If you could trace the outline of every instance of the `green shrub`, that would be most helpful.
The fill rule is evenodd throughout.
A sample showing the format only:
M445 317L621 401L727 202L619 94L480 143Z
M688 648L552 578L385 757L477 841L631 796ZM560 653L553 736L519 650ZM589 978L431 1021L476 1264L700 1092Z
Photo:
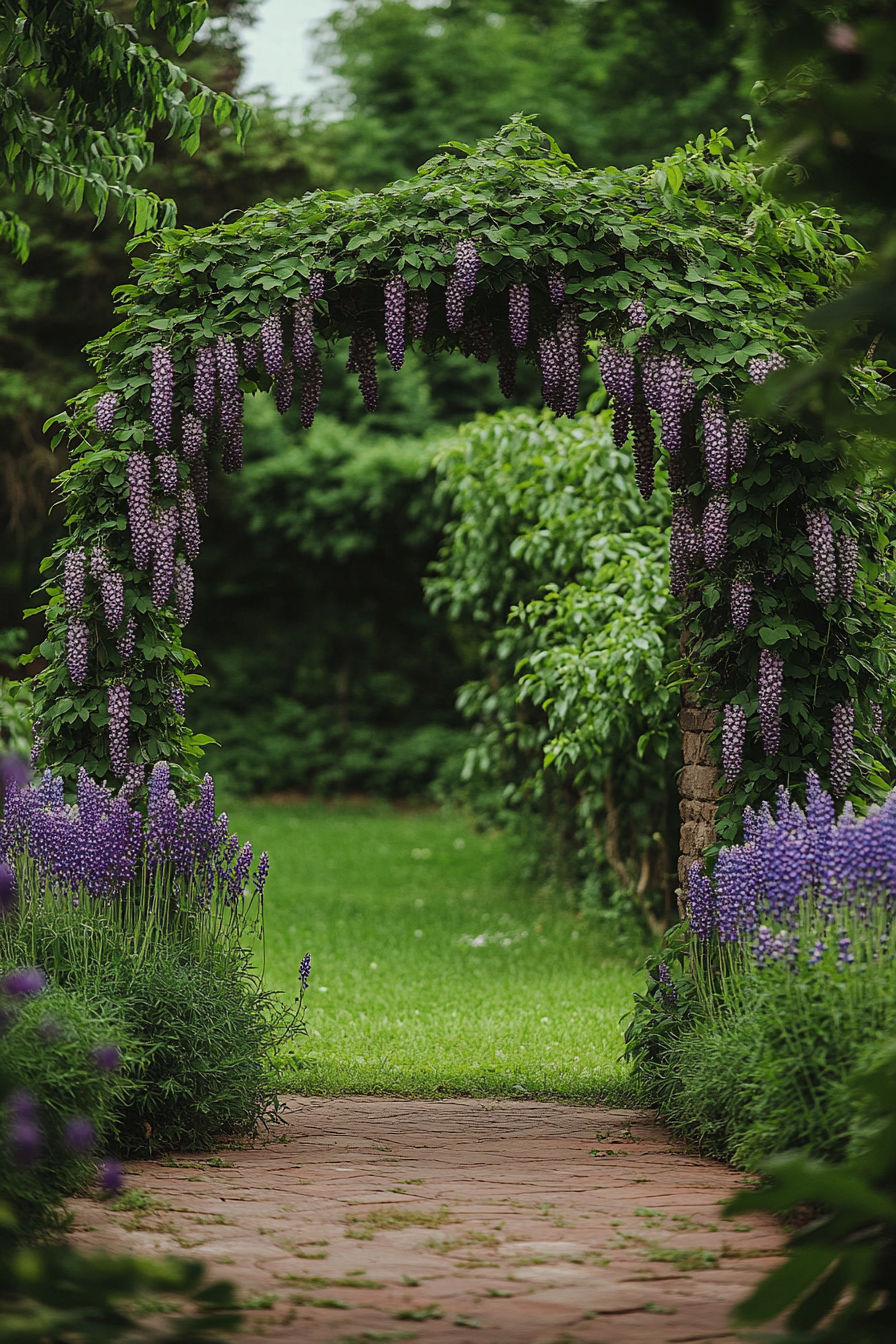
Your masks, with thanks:
M140 1068L140 1056L130 1040L119 1015L107 1000L91 1001L79 993L51 987L31 998L1 997L5 1028L0 1034L0 1075L15 1078L17 1091L33 1099L41 1140L39 1155L33 1163L19 1161L11 1143L11 1111L7 1105L0 1148L0 1198L8 1203L20 1225L30 1232L53 1225L62 1199L88 1184L96 1174L95 1157L108 1149L129 1096L135 1091L133 1076ZM104 1067L105 1056L94 1057L95 1049L115 1043L124 1068ZM68 1128L76 1121L78 1130Z

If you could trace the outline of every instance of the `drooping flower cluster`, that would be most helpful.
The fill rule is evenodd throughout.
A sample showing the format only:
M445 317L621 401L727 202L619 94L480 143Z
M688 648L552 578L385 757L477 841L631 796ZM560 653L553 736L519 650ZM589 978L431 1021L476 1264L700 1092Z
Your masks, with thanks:
M174 369L170 351L163 346L155 345L152 351L151 393L150 400L150 419L155 440L160 449L170 447L172 432L174 377Z
M154 527L151 511L151 464L147 454L132 451L128 459L127 471L129 492L128 499L128 519L134 563L138 569L147 569L151 561L154 536Z
M285 360L276 376L274 385L275 403L277 411L282 415L288 411L292 402L294 387L294 366L291 361Z
M753 581L747 574L738 574L732 582L730 593L730 609L733 628L739 633L743 633L749 624L753 592Z
M528 337L529 317L529 287L525 284L514 284L509 287L508 294L508 316L512 345L519 349L525 345Z
M483 364L488 363L491 356L492 338L492 327L489 321L479 313L475 313L467 320L461 340L461 347L466 354L474 356L478 362Z
M455 276L451 275L446 283L445 292L445 310L446 324L450 332L455 333L459 332L464 325L465 305L466 299Z
M316 353L305 374L302 383L300 409L300 421L303 428L309 429L313 423L320 400L323 380L323 366Z
M655 438L648 408L643 402L637 402L632 413L633 437L633 452L636 481L640 494L645 501L649 500L653 493L655 481Z
M631 425L631 415L635 400L636 368L634 355L629 352L618 350L610 346L601 346L599 358L600 374L605 387L613 402L613 440L617 447L624 447Z
M128 661L133 655L136 644L136 636L137 632L136 621L133 616L129 616L123 632L117 642L117 649L122 660Z
M741 705L729 704L723 708L723 718L721 748L722 766L729 785L740 775L742 765L747 723L746 712Z
M180 718L184 718L186 713L185 691L182 683L178 680L173 680L170 685L169 690L169 701L174 711Z
M835 797L842 797L846 794L851 776L854 745L854 725L855 711L851 704L843 703L834 706L833 715L830 765L830 779L831 791Z
M779 353L773 353L766 357L755 357L748 362L748 373L751 380L755 385L761 385L772 372L783 370L787 365L787 361Z
M248 370L257 368L259 353L259 348L258 341L254 339L244 339L241 344L241 352L243 367Z
M783 688L783 659L781 654L769 648L763 648L760 653L759 670L758 701L761 734L764 751L769 755L777 753L780 745L780 704Z
M881 735L884 727L884 718L882 706L877 702L872 701L870 704L872 715L872 723L873 729L876 734Z
M178 526L184 549L189 559L194 560L198 557L201 545L201 539L196 498L192 490L188 487L184 487L180 492L178 498Z
M80 685L86 678L88 672L89 658L89 650L88 629L82 618L76 617L69 621L66 634L66 658L69 675L74 685Z
M741 417L731 422L729 428L729 467L732 472L740 472L745 466L749 445L749 423Z
M514 394L516 387L517 361L517 352L513 349L505 349L499 354L498 363L498 380L500 393L509 400Z
M351 337L346 369L358 373L358 381L365 409L369 412L376 411L378 403L378 378L376 366L376 337L373 328L359 328Z
M233 427L242 421L243 405L243 396L239 386L239 355L236 341L228 337L218 337L216 348L216 359L220 400L220 425L225 429Z
M174 575L174 556L179 514L177 506L171 505L162 511L156 521L152 565L152 598L155 608L160 609L168 602Z
M295 303L293 310L293 354L296 366L301 370L308 368L315 354L314 329L314 311L313 300L308 296L299 298Z
M67 552L65 556L63 571L63 593L67 607L73 612L80 612L83 606L85 595L86 571L86 558L84 548L76 548Z
M319 271L313 271L309 277L309 295L312 300L316 302L323 298L325 290L325 276L323 272Z
M241 471L243 460L243 440L242 425L236 425L223 431L222 466L225 473L232 474ZM197 476L194 491L199 500L198 478Z
M837 595L837 585L838 577L833 532L828 514L822 507L806 508L806 530L813 557L814 577L816 591L819 601L824 604L832 602Z
M429 301L426 292L420 289L411 289L407 296L407 310L409 327L412 339L417 340L423 337L427 326L429 309Z
M264 367L267 374L273 379L279 372L283 362L283 338L281 322L279 314L273 313L264 319L260 330L259 337Z
M117 631L124 618L125 593L123 576L118 572L108 568L102 576L100 584L105 623L110 631Z
M104 392L97 400L95 411L95 422L97 430L103 434L111 432L114 422L114 417L119 398L117 393L111 392Z
M162 455L154 459L160 487L163 494L172 495L176 493L179 486L179 476L177 460L172 456L168 455Z
M198 349L195 362L193 392L193 406L195 414L202 420L210 419L214 414L216 403L216 363L215 346L205 344Z
M174 603L178 620L184 625L188 623L192 614L194 589L194 578L192 568L185 559L179 556L175 563L174 582Z
M109 755L113 773L119 777L123 777L127 774L128 764L127 755L129 746L130 696L128 687L123 683L116 683L109 688L107 701L109 722Z
M203 429L202 422L196 414L188 413L183 416L181 444L183 455L187 462L192 464L201 455L203 439Z
M407 297L407 285L401 277L391 277L384 285L384 320L385 342L387 357L392 368L397 371L403 366L405 355L405 328Z
M477 275L481 263L476 246L472 239L462 239L456 244L453 274L461 294L467 298L472 297L475 290Z
M670 590L673 596L682 597L687 587L691 562L703 557L703 545L702 534L693 522L689 496L681 492L674 497L673 504L670 537Z
M859 563L859 548L857 538L850 533L842 531L837 534L836 542L837 556L837 588L839 596L849 603L853 598Z
M557 267L551 269L548 274L547 283L548 293L551 303L558 308L564 300L566 289L565 277L562 268Z
M705 507L702 523L704 556L707 568L711 570L717 568L727 554L729 497L727 491L721 491L711 496Z
M627 315L630 327L635 329L647 327L647 317L646 306L642 300L637 299L630 304L627 310Z
M724 408L717 397L707 397L703 402L701 415L703 427L703 439L706 476L712 490L719 491L726 489L729 478L728 426Z

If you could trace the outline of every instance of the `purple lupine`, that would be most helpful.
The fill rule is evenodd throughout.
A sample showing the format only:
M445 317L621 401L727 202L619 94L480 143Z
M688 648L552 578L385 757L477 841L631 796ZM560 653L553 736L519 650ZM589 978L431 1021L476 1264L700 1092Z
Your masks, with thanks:
M723 718L721 748L722 765L727 781L732 784L741 772L747 723L747 714L741 705L727 704L723 710Z
M257 868L253 878L253 882L255 894L258 900L262 902L267 877L269 873L270 863L269 855L267 851L263 851L259 858Z
M756 356L750 360L747 367L750 379L755 385L761 385L772 372L783 370L787 365L787 361L779 353L775 352L764 358Z
M429 300L426 291L419 289L411 289L407 296L407 307L408 319L411 337L415 340L421 339L425 332L428 320Z
M749 446L749 424L744 418L738 418L731 422L729 428L729 462L730 470L736 472L742 471L745 465Z
M633 453L637 486L642 497L646 502L652 497L655 481L655 439L649 411L646 405L639 401L632 412L633 434Z
M171 445L173 405L174 377L174 369L170 351L161 345L155 345L152 351L152 363L150 409L150 419L156 444L163 450Z
M725 490L729 480L728 439L727 419L721 402L716 396L710 396L704 400L701 411L706 477L713 491Z
M739 633L743 633L746 629L750 619L753 591L753 582L751 577L745 573L740 573L733 579L730 592L730 614L733 628Z
M201 455L203 441L203 425L198 416L191 413L183 415L181 430L181 443L183 455L187 462L192 463Z
M320 398L323 380L323 366L316 353L304 376L302 382L300 404L300 421L303 429L310 429L314 421Z
M851 939L847 936L845 930L841 930L841 936L838 941L838 955L836 963L836 967L837 971L842 971L846 966L854 963L855 959L854 955L851 951Z
M548 272L547 283L548 293L551 303L556 307L560 307L564 299L566 290L566 284L563 268L555 267Z
M453 274L461 293L467 298L472 297L475 290L477 275L481 263L476 246L472 239L462 239L456 244Z
M376 338L374 329L367 327L358 329L351 338L347 368L358 373L359 387L365 409L369 412L375 411L378 404L378 379L376 365Z
M689 922L696 936L702 941L708 941L716 927L716 905L711 881L703 871L700 862L694 862L688 872L687 890Z
M258 341L254 339L244 339L241 344L241 356L244 369L249 370L253 370L257 368L259 353Z
M243 464L243 432L242 425L236 425L224 431L221 462L224 473L231 474L239 472ZM198 500L200 494L196 488L195 492Z
M85 1116L75 1116L68 1121L63 1130L62 1136L63 1142L68 1149L77 1154L86 1154L94 1147L96 1140L96 1135L93 1123Z
M220 400L220 424L225 430L242 421L243 397L239 385L239 354L236 341L229 337L219 336L216 345L216 360L218 373Z
M448 280L445 289L445 308L446 324L450 332L455 333L459 332L464 324L465 304L466 298L453 274Z
M20 1167L32 1167L39 1161L43 1150L43 1137L38 1120L38 1108L34 1097L26 1090L17 1090L11 1094L7 1102L6 1140L13 1162Z
M542 396L545 405L559 415L563 413L563 367L555 337L545 336L538 340L538 358L541 372Z
M216 358L214 345L200 346L196 353L193 392L193 406L195 414L202 420L210 419L214 414L216 406Z
M169 702L176 715L181 718L185 718L186 713L185 692L183 684L178 680L174 680L170 683L169 690Z
M776 651L768 648L763 648L760 653L759 672L758 703L762 744L767 755L775 754L779 751L781 730L780 719L780 704L783 688L783 673L784 663L782 655Z
M404 363L406 343L405 338L405 329L407 294L407 284L401 277L395 276L387 280L384 286L384 322L386 354L393 370L398 371Z
M325 276L323 272L319 271L312 271L308 281L309 295L312 300L316 302L323 298L325 290Z
M175 611L179 622L183 625L188 623L192 614L194 590L194 580L193 571L189 563L182 557L178 557L175 562L174 581L174 599Z
M847 702L834 706L833 714L830 768L831 793L836 797L843 797L847 792L852 772L854 745L854 724L855 712L853 706Z
M108 1157L99 1162L97 1172L97 1178L100 1189L107 1194L117 1194L124 1188L124 1170L120 1162L116 1158Z
M813 967L819 964L822 960L825 952L828 950L827 945L823 940L817 940L808 959L808 966Z
M9 972L0 983L0 992L10 997L25 998L32 997L42 993L47 986L47 974L39 967L20 967Z
M123 633L117 641L117 648L119 655L124 661L128 661L132 656L135 648L137 628L134 616L129 616Z
M201 546L201 539L196 498L192 490L185 486L180 492L178 498L178 528L187 557L191 560L195 560L199 554Z
M172 495L176 493L179 486L179 476L177 460L171 455L161 455L155 459L155 463L160 487L163 494Z
M63 574L63 592L66 605L73 612L80 612L85 598L86 564L86 556L83 548L76 548L66 553L64 561Z
M806 507L806 530L813 557L814 579L818 600L825 605L833 601L837 595L837 568L833 532L827 512L822 507Z
M80 685L87 678L89 659L89 644L88 629L84 621L79 618L73 618L68 625L66 635L66 660L70 678L75 685Z
M122 1066L123 1060L119 1047L113 1043L105 1043L94 1048L91 1052L91 1058L97 1070L103 1073L109 1073L118 1072Z
M114 418L119 398L116 392L105 392L98 398L95 409L95 422L97 430L104 434L111 432L114 422Z
M498 363L498 380L500 393L507 399L513 398L516 387L517 361L517 352L513 349L505 349L499 354Z
M657 978L662 996L666 1003L670 1006L677 1006L679 999L679 995L672 976L666 964L661 962L657 968Z
M859 548L857 539L852 534L841 531L836 537L837 563L837 587L839 595L843 600L850 602L853 598L859 563Z
M571 418L575 416L578 409L579 391L581 371L581 326L576 307L572 304L563 304L557 323L556 342L561 369L560 406L559 413Z
M121 778L126 774L128 766L127 755L129 743L130 697L128 687L122 683L117 683L109 687L108 694L109 738L109 755L113 773Z
M508 315L512 345L519 349L525 345L528 337L529 317L529 289L527 284L514 284L508 287Z
M624 447L630 431L632 409L634 405L636 381L636 367L634 355L626 351L620 351L610 346L602 346L599 355L599 365L601 378L608 393L613 398L613 441L618 448Z
M299 978L302 990L306 989L310 978L312 960L310 952L306 952L301 959L299 970Z
M260 330L259 339L265 371L272 379L276 377L282 366L284 358L283 349L283 337L280 317L278 313L272 313L264 319Z
M729 496L725 490L711 496L705 508L702 522L704 555L707 568L714 571L727 554Z
M875 733L880 736L883 732L884 726L884 716L882 706L877 701L871 701L870 705L872 716L872 726Z
M152 571L152 598L155 608L160 609L168 602L174 575L174 554L178 523L178 508L172 505L162 511L156 522Z
M154 527L151 511L151 464L147 454L133 451L128 458L127 471L129 488L128 505L128 519L134 563L138 569L146 570L151 562L154 534Z
M302 370L308 368L315 353L314 330L314 307L312 299L307 296L301 296L293 305L293 356L297 367Z
M276 408L281 415L285 414L291 407L294 388L294 366L291 361L285 360L276 376L274 390Z
M116 631L120 626L124 618L125 593L123 576L119 573L110 569L103 576L101 582L101 591L105 622L109 631Z

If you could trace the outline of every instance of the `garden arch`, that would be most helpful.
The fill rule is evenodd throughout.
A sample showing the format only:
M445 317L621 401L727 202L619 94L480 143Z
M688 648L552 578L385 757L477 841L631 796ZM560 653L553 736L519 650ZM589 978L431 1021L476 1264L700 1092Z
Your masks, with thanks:
M813 358L813 338L799 315L830 296L855 269L857 251L831 210L786 205L765 193L753 167L720 134L698 140L652 168L582 172L529 119L520 117L474 148L453 144L410 179L369 195L316 192L288 205L263 204L230 221L200 230L164 229L119 294L123 322L88 350L101 381L58 419L55 443L67 440L73 461L61 479L68 509L67 535L48 561L46 669L36 678L36 758L71 778L81 767L135 789L156 759L167 759L185 780L203 744L184 723L184 696L200 674L180 635L189 615L209 455L220 453L225 471L239 470L244 394L271 388L282 410L299 396L303 425L313 421L327 350L346 336L366 405L375 405L377 346L398 369L410 340L431 356L454 348L485 362L496 352L502 389L509 394L518 357L539 363L545 403L559 414L575 414L582 359L599 356L619 444L631 439L639 487L649 495L656 465L667 471L675 499L670 547L672 589L682 599L685 756L681 871L713 839L719 757L726 773L718 829L730 834L740 806L820 767L838 794L879 795L892 757L880 734L893 661L887 593L878 581L880 508L873 490L845 491L839 450L813 425L791 423L773 409L744 416L743 393L774 369ZM850 377L852 396L877 396L877 371L870 365Z

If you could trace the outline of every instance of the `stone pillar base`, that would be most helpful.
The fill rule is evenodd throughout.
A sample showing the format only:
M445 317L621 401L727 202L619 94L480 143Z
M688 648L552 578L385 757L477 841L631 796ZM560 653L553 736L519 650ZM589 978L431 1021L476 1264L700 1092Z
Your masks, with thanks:
M682 917L687 893L687 874L692 864L701 858L703 851L715 841L715 818L718 799L717 786L719 771L708 750L708 737L716 727L717 711L687 706L680 711L679 719L683 738L684 768L679 780L681 828L678 867L679 889L677 894Z

